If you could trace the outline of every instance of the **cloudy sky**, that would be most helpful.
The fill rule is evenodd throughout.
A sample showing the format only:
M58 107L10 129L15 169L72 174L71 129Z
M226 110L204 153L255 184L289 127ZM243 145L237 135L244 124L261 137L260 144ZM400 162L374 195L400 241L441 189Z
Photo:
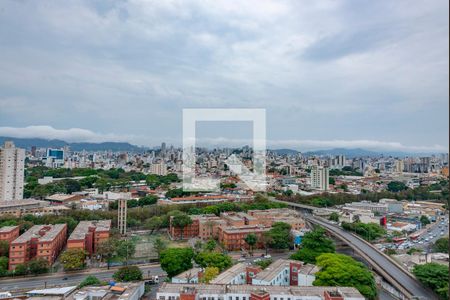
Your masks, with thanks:
M271 147L287 147L306 149L338 147L418 151L448 151L449 123L449 53L448 0L417 1L405 0L302 1L298 0L138 0L16 1L2 0L0 4L0 136L59 138L69 141L128 141L141 145L157 145L163 142L181 144L183 108L265 108L267 116L267 138ZM227 131L210 124L201 124L202 139L225 139L246 140L251 134L248 125L226 126Z

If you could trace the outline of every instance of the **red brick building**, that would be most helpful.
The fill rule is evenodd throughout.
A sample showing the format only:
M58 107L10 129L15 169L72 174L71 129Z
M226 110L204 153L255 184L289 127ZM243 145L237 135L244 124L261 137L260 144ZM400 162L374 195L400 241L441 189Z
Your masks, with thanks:
M64 247L67 237L67 224L57 224L55 225L36 225L10 243L9 258L9 270L14 270L17 265L27 263L29 260L41 258L48 261L49 265L53 264L59 254Z
M244 225L246 226L234 227L236 226L223 227L219 227L219 241L227 251L235 251L243 249L248 249L249 247L245 241L246 236L250 234L256 234L258 242L255 248L261 248L264 246L261 242L261 238L264 233L270 230L270 228L258 226L250 225Z
M9 245L9 243L10 243L18 237L19 237L20 233L20 227L18 226L5 226L1 228L0 229L0 241L7 241Z
M198 237L199 235L199 219L194 217L190 219L192 219L192 223L182 228L174 226L173 223L173 216L171 216L170 219L169 233L172 239L188 239L194 237Z
M67 249L82 249L86 251L89 255L96 253L99 244L108 239L109 239L111 226L111 220L101 220L99 221L81 221L77 226L70 236L67 242Z

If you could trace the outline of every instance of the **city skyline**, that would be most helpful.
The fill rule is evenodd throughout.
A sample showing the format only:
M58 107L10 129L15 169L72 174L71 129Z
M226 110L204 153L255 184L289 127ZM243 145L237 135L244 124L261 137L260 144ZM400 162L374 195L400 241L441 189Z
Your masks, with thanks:
M216 0L211 6L196 0L163 2L68 2L64 4L47 2L2 2L0 9L0 37L3 41L0 54L0 136L55 138L73 142L127 141L137 145L155 146L164 141L177 145L181 144L183 108L265 108L267 112L267 139L272 148L318 149L335 148L356 148L418 152L448 152L448 3L441 1L411 4L407 1L325 1L318 3L291 1L247 1L243 3ZM204 137L214 143L223 138L239 141L249 137L216 135L215 128L205 132Z

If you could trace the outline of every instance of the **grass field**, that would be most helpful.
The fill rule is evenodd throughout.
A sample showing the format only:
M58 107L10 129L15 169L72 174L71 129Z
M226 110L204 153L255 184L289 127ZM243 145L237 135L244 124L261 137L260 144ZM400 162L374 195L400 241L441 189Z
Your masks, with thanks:
M158 256L154 248L154 242L157 238L161 238L167 245L167 247L189 247L187 241L174 241L170 240L167 234L154 233L153 234L134 236L133 239L136 239L136 249L135 258L143 258L156 259Z

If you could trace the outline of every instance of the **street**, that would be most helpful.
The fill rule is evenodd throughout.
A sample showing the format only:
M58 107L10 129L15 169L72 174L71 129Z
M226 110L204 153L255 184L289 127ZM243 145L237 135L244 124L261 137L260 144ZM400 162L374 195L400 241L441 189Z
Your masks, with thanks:
M90 275L94 275L99 279L105 281L112 280L112 276L117 270L117 268L112 268L109 270L96 270L93 272L88 270L84 272L76 273L61 273L49 275L45 275L34 277L26 277L2 279L0 281L0 291L3 292L7 291L11 292L18 291L47 288L51 287L66 286L77 285L85 278ZM145 278L151 275L156 275L160 276L165 274L159 265L146 265L144 266L139 266L142 271Z

